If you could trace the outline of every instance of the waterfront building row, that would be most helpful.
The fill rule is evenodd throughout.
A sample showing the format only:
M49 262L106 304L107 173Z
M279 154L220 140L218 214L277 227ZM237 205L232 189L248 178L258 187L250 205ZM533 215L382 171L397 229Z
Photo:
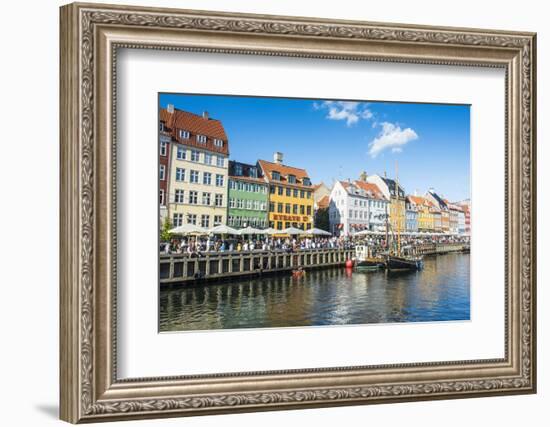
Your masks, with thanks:
M161 224L168 219L174 227L187 223L209 227L224 224L237 228L250 226L258 228L270 227L280 230L291 226L305 230L313 228L314 207L313 188L307 170L283 164L283 153L275 152L273 161L259 160L255 165L229 160L229 141L222 123L210 117L206 111L201 115L177 109L169 105L159 113L159 197Z
M308 230L314 227L325 229L335 235L351 235L362 230L385 231L387 223L392 230L403 232L440 232L456 234L470 234L470 207L468 201L452 203L431 189L422 196L408 195L398 181L383 175L362 173L357 180L335 181L331 188L323 183L313 186L308 173L305 169L283 164L283 153L275 152L272 161L260 160L253 164L230 160L229 140L221 121L212 118L205 112L201 115L177 109L170 105L159 113L159 198L161 223L168 219L174 227L187 223L196 224L206 228L224 224L237 228L251 227L281 230L290 227Z

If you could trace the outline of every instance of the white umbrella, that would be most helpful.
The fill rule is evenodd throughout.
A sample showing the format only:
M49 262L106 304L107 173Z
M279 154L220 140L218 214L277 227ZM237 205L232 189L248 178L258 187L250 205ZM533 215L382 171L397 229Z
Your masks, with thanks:
M263 230L262 231L263 234L272 235L280 233L281 231L271 228L267 228Z
M331 236L331 233L321 229L316 228L312 228L312 229L306 231L305 234L314 235L318 235Z
M300 235L304 233L304 231L300 229L294 227L290 227L281 231L281 234L296 235Z
M175 234L185 235L194 234L206 234L207 230L201 227L194 224L191 224L187 223L169 230L170 233Z
M238 230L226 225L222 224L209 229L207 233L214 234L222 234L220 235L227 234L236 235L240 234Z
M366 235L375 234L377 233L370 230L363 230L354 234L354 236L361 236Z
M247 227L239 230L238 230L240 235L249 235L264 234L264 231L259 229L254 228L250 226Z

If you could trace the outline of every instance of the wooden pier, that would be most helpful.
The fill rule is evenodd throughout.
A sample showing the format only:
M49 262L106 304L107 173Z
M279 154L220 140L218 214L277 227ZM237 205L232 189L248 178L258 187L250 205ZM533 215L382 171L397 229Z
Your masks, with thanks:
M292 270L299 267L310 269L344 265L346 260L351 259L354 255L354 249L313 249L294 252L278 251L264 251L260 250L247 252L207 252L200 255L177 254L165 255L160 255L160 285L178 284L184 284L201 280L223 279L240 276L265 274Z
M344 265L346 260L354 258L355 254L354 249L310 249L295 252L258 250L246 252L206 252L199 255L180 254L160 255L160 285L164 286L176 284L189 285L205 281L289 271L301 267L306 270L310 269ZM469 245L460 243L446 243L442 244L427 244L415 246L415 250L418 255L430 255L464 251L469 250Z

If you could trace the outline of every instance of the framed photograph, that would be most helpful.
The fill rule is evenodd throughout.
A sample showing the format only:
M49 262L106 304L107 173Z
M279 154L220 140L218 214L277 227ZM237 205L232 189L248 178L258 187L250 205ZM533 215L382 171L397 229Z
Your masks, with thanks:
M536 36L529 33L88 4L73 4L61 7L61 220L60 347L61 418L71 423L529 393L536 392L536 130L535 126Z

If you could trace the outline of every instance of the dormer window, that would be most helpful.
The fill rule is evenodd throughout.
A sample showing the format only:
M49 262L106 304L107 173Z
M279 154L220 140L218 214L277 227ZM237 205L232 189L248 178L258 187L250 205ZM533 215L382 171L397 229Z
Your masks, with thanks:
M241 164L236 164L235 167L235 175L240 176L242 176L243 172L243 169Z
M214 146L219 147L223 147L223 140L219 139L215 138L217 139L214 139Z
M162 132L165 131L165 122L161 121L160 124L159 130Z
M206 144L207 140L207 137L204 135L197 135L196 138L197 138L197 142L201 143L202 144Z
M272 179L275 180L280 181L281 177L279 172L277 171L273 171L272 174Z
M189 139L190 135L190 133L188 131L179 129L179 138L184 139Z
M294 175L288 175L288 182L291 184L296 184L296 176Z
M308 177L304 177L303 180L303 185L307 186L311 186L311 182L309 178Z
M255 167L253 167L249 169L249 176L253 178L257 178L258 177L257 168Z

